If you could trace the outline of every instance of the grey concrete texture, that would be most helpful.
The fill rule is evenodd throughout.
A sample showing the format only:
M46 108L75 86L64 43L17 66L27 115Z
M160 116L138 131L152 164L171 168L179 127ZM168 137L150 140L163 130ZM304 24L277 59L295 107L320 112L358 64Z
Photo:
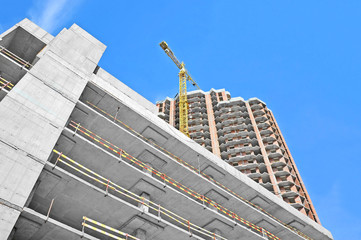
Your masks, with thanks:
M43 29L28 19L25 18L25 19L15 25L9 29L4 32L0 34L0 40L5 38L5 36L8 36L12 32L19 27L29 33L35 38L39 40L45 44L48 44L54 37Z
M74 23L70 29L65 29L60 32L56 38L54 38L48 45L50 46L46 50L50 50L60 57L66 62L75 68L79 71L89 76L92 74L97 65L97 64L105 50L106 46L97 40Z
M2 39L16 30L26 31L40 41L44 40L49 46L41 53L42 57L37 62L37 67L28 71L25 75L3 99L0 104L0 140L5 144L1 144L1 171L5 171L0 182L0 199L8 201L12 204L21 208L23 207L40 173L44 163L48 157L64 126L80 95L88 80L83 78L91 75L106 47L74 24L70 30L62 30L62 35L55 39L46 34L47 33L26 19L20 23L1 35ZM19 48L26 43L25 34L16 32L10 41ZM11 232L12 225L7 223L7 233ZM0 225L4 226L7 221L2 219ZM17 53L22 56L22 51ZM72 68L67 68L71 64ZM1 235L5 237L2 231Z
M92 75L90 81L97 83L98 86L102 86L110 92L114 92L114 94L117 94L117 91L120 91L125 95L137 102L137 103L153 113L156 114L158 110L156 106L148 100L120 81L100 67L98 71L97 71L96 75ZM112 90L114 88L117 90Z
M26 73L26 71L24 70L19 71L20 66L10 59L3 55L1 55L0 58L0 69L1 77L14 84L16 84Z
M199 166L201 170L240 195L260 205L273 215L288 223L294 222L300 230L316 239L332 239L331 234L320 225L314 222L190 139L156 116L156 106L97 66L106 46L75 24L69 29L64 29L55 38L26 19L1 35L4 39L19 27L47 46L43 50L39 49L40 44L30 52L34 62L34 66L30 70L18 69L26 72L11 91L7 92L0 103L0 239L58 239L78 239L80 235L82 217L87 215L131 234L137 234L148 239L170 239L181 239L188 238L189 232L180 226L165 219L161 221L147 209L141 208L135 203L112 193L105 197L105 190L72 170L60 164L54 168L56 157L52 153L52 148L57 148L91 169L105 175L136 194L145 196L210 231L224 234L229 239L259 239L260 236L243 227L233 225L231 221L210 207L204 209L202 205L176 190L168 187L164 188L162 183L151 175L125 162L118 163L118 159L67 127L69 119L76 121L124 149L130 153L187 186L215 200L240 215L265 228L271 228L284 239L302 239L262 213L236 199L233 195L224 190L181 165L152 145L90 108L85 101L93 103L113 115L117 114L120 119L141 134L155 142L193 166ZM48 223L43 223L52 199L55 199ZM86 239L105 238L92 232L92 236L84 235ZM193 238L206 239L201 236L194 235ZM5 59L6 64L17 64ZM13 67L4 68L13 71ZM15 45L22 45L20 40ZM196 155L200 156L199 163Z
M54 239L65 240L79 240L77 239L93 240L100 239L90 235L86 233L70 227L62 223L37 212L33 210L28 208L24 208L15 226L16 230L13 234L12 238L18 240L26 240L30 239L43 240L50 240Z
M17 149L2 142L0 142L0 195L1 199L9 202L15 205L20 207L24 206L35 183L43 167L44 162L34 160L29 154L22 150Z
M216 218L223 222L225 226L233 230L234 220L226 218L214 211L214 208L208 206L205 210L203 205L192 200L187 195L183 194L171 187L164 188L164 183L158 180L141 170L130 164L126 164L123 160L119 163L119 158L110 154L104 150L96 146L87 140L76 134L73 138L73 132L65 131L57 144L57 150L61 151L66 155L76 160L81 164L85 165L90 168L98 174L109 178L115 182L136 194L143 197L148 198L166 208L179 215L184 216L189 220L202 226L207 224L210 220ZM130 136L125 133L118 132L119 139L127 139L127 146L136 149L142 149L141 143L134 141ZM191 187L189 183L200 186L196 178L189 173L187 175L183 172L186 181L181 181ZM251 211L243 209L242 215L252 216L251 221L260 221L263 217L250 215ZM212 197L212 190L208 190L208 187L203 185L202 189L206 192L206 196ZM176 169L177 167L169 163L166 167ZM237 231L247 231L239 225ZM285 231L284 234L289 235L289 232ZM249 235L249 238L258 237ZM114 133L117 129L111 129ZM117 224L110 222L109 225ZM98 219L104 216L97 216ZM143 209L144 206L138 205ZM277 235L280 230L277 229ZM144 210L148 210L147 206ZM53 158L52 162L56 161Z
M0 204L0 240L7 240L9 235L10 235L15 224L18 219L19 215L20 215L20 211L8 206L4 205L2 201Z
M267 204L264 208L269 212L288 223L293 222L293 225L298 227L302 232L316 234L315 236L322 236L322 234L328 234L328 231L321 226L302 214L292 207L250 179L210 153L202 147L195 143L154 115L144 114L144 111L134 111L135 108L140 107L133 103L126 102L132 100L124 96L124 100L117 103L122 96L118 94L118 99L113 99L102 92L94 86L88 91L86 88L82 101L98 102L98 106L110 113L115 113L117 108L120 107L119 115L124 122L143 134L159 143L173 153L195 166L198 164L196 158L199 153L201 157L201 162L216 170L209 173L242 196L251 199L257 195L264 199ZM81 117L82 123L90 127L96 132L102 136L107 136L111 142L115 142L119 141L119 136L114 134L114 130L100 123L96 123L97 119L86 112L87 118ZM165 172L175 178L185 179L184 171ZM166 125L159 127L148 120L154 117L154 121L158 121L160 125ZM178 141L177 137L186 138ZM213 164L210 160L214 160L217 165ZM292 219L297 219L297 221L292 221ZM165 131L170 128L169 132ZM221 169L218 165L222 166ZM84 108L81 112L84 112ZM98 97L96 95L97 91ZM289 218L289 220L284 219Z
M81 217L86 216L106 224L123 230L138 228L137 218L141 216L143 225L149 224L153 226L153 230L147 229L149 233L156 234L156 239L169 239L170 234L175 239L184 239L188 232L170 223L164 218L159 223L157 216L146 211L135 203L111 191L105 196L105 189L97 186L82 179L81 176L76 176L58 166L53 170L54 165L48 162L40 177L40 183L29 206L30 208L43 215L47 214L52 199L55 199L50 215L54 219L78 230L83 218ZM101 240L104 236L100 235ZM146 236L151 238L153 236Z
M117 100L124 104L126 107L121 109L122 122L124 121L139 132L143 132L149 125L154 131L148 137L154 139L165 139L163 140L159 140L166 149L170 150L175 154L195 166L197 166L196 157L199 154L202 160L200 161L205 161L219 171L224 173L227 177L221 182L237 192L237 183L241 183L247 185L250 191L256 192L270 203L268 208L273 209L272 212L278 218L283 219L289 214L303 224L294 224L302 230L304 227L315 229L313 231L321 233L326 237L332 238L332 235L327 230L304 215L285 202L274 195L247 177L193 141L189 139L183 134L176 130L156 116L143 111L131 100L119 94L117 95ZM103 109L107 109L110 106L114 109L107 112L115 112L115 104L108 99L103 102L101 100L98 105Z

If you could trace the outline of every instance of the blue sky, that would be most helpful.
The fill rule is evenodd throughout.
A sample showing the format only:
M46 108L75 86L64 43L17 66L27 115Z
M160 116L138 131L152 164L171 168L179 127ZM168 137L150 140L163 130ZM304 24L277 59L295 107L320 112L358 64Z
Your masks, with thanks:
M188 70L203 90L226 88L233 97L241 96L246 99L256 97L262 99L274 113L288 144L323 225L333 233L335 239L361 239L361 211L359 207L360 192L359 175L361 171L360 144L361 127L360 123L361 33L361 1L270 1L204 1L123 1L30 0L24 1L3 1L0 19L0 32L4 31L27 16L55 36L63 28L75 22L109 47L98 65L153 102L176 94L178 89L177 68L159 47L159 42L166 40L179 59L184 61Z

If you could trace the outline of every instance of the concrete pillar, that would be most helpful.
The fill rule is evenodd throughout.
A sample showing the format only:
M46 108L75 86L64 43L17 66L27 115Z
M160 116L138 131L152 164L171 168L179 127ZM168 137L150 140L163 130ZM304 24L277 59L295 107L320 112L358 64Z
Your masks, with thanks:
M282 199L281 193L279 187L277 183L276 178L272 169L270 161L264 145L256 122L251 108L249 102L246 102L246 105L248 113L254 129L259 146L261 150L261 151L270 179L275 194Z
M208 94L206 95L205 96L206 106L208 118L209 129L212 147L212 152L219 157L220 157L220 150L219 146L217 130L215 122L215 120L212 103L211 96L212 95ZM218 99L218 95L217 93L217 97Z
M9 235L8 240L13 240L14 236L16 232L16 228L13 228L10 234Z
M0 102L0 236L0 240L7 239L11 232L39 176L75 105L86 85L102 54L105 49L104 45L76 25L73 25L70 29L62 31L51 41L47 43L47 48L37 53L39 59L36 63L19 81ZM23 28L36 38L39 31L45 34L46 32L27 19L14 26Z
M228 101L229 100L225 91L222 91L223 102L224 101Z
M27 153L17 148L13 145L5 140L1 140L2 138L1 133L0 136L0 239L7 239L11 232L26 202L29 197L37 179L45 163L27 156Z
M144 198L143 202L140 202L138 205L139 208L144 212L149 212L149 207L147 205L149 204L150 196L148 193L144 192L140 195L143 199Z
M13 227L15 224L21 212L20 209L17 209L8 205L5 205L4 202L0 202L0 238L1 240L5 240L12 235Z
M291 162L292 167L294 171L298 181L298 185L300 185L308 202L315 219L316 222L320 224L320 220L317 214L310 197L306 189L298 170L293 158L288 147L280 129L276 120L272 112L273 111L269 111L271 117L278 131L281 138L281 141L283 144Z
M175 111L176 107L175 104L175 100L172 100L170 103L170 107L169 120L169 124L174 127L175 125L175 113L176 115Z
M141 240L146 240L146 231L142 229L137 229L135 232L135 237Z

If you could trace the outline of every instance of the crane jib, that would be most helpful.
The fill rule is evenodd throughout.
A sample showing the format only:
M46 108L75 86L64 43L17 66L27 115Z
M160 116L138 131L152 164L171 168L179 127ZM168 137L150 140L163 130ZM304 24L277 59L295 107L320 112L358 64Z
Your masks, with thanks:
M184 67L184 62L180 63L168 45L164 40L163 42L159 43L161 47L177 66L180 70L179 75L179 116L180 117L179 122L179 130L187 136L189 137L188 124L188 111L187 90L186 81L190 81L191 82L193 86L195 86L199 89L200 89L198 85L192 78L188 72Z

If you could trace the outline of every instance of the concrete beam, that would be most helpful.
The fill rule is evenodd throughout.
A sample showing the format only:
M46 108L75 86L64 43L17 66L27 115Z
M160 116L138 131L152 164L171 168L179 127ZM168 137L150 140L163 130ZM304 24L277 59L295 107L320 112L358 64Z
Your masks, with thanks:
M92 236L79 230L70 227L56 220L51 218L47 218L47 216L39 213L33 210L28 208L24 208L24 209L15 225L16 230L12 239L21 240L25 240L36 239L38 240L55 239L80 240L78 239L92 240L101 239Z
M147 240L147 235L145 230L141 229L137 229L135 232L135 237L136 237L142 240Z
M247 199L252 198L256 195L261 195L270 200L271 204L265 210L271 214L287 223L291 222L295 218L301 222L305 222L305 228L300 230L306 234L316 237L324 237L332 239L332 235L327 230L304 215L285 202L274 195L246 176L227 164L193 141L191 141L180 133L179 134L166 123L155 115L150 114L143 110L134 102L121 95L114 98L103 95L98 104L99 107L107 112L111 112L110 107L115 105L120 106L120 112L121 120L126 124L130 125L136 131L141 133L150 126L156 131L168 139L166 143L161 146L173 152L172 153L186 161L192 165L197 167L197 155L201 155L201 161L204 161L215 168L220 170L226 172L225 178L221 179L216 179L221 183ZM102 90L93 85L92 87L101 93ZM97 128L97 134L102 133L101 129ZM103 134L103 136L110 136L110 134ZM87 100L85 99L83 93L83 100Z

